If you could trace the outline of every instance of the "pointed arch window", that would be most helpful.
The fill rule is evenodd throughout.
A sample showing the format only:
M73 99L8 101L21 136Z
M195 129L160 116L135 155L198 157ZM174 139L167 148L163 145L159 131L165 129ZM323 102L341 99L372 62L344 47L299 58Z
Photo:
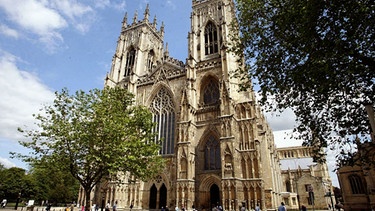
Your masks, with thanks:
M135 62L135 54L136 52L134 48L131 48L127 53L126 58L125 71L124 75L125 77L130 75L133 71L133 69Z
M210 135L206 143L204 151L205 159L205 170L217 170L221 169L221 163L220 144L219 142L214 136Z
M163 86L157 94L152 101L150 110L153 114L153 121L157 123L156 127L155 129L158 135L157 139L162 140L162 144L160 154L174 154L175 125L175 111L174 104L172 98L167 90Z
M213 54L218 52L218 35L216 26L211 22L210 22L206 25L204 34L205 44L205 55L208 55Z
M215 104L219 102L219 96L220 98L219 91L219 86L217 82L217 81L212 78L211 77L208 81L208 83L204 86L203 91L203 101L205 105L210 105Z
M352 194L365 194L364 188L361 178L357 175L351 175L348 177L352 192Z
M154 58L154 52L152 49L150 52L149 50L147 61L147 70L150 71L152 70Z

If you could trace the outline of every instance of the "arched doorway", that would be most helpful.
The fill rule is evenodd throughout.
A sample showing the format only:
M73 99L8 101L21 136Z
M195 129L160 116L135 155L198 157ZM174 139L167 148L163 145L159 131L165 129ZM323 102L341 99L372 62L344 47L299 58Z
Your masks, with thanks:
M157 189L154 183L150 189L149 205L149 209L156 209L157 195Z
M213 184L210 188L210 207L211 209L217 205L218 203L221 204L220 201L221 203L220 195L220 191L219 187L215 184Z
M167 189L164 183L163 184L160 189L160 194L159 205L160 210L162 207L165 208L167 204Z

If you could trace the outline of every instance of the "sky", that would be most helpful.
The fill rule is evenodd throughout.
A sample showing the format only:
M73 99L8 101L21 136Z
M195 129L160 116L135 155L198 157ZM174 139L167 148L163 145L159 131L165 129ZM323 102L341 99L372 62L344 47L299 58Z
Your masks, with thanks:
M128 24L137 10L138 19L142 19L147 3L150 7L150 22L156 17L158 29L164 21L165 29L164 43L168 43L169 55L184 62L187 56L187 36L190 26L191 0L0 0L0 162L7 167L16 167L27 168L26 164L17 159L11 159L9 152L28 152L17 143L25 138L17 131L17 127L26 128L35 128L35 120L31 114L38 113L41 106L54 100L54 92L67 88L72 92L79 90L87 91L94 88L103 88L105 75L109 72L125 13L128 13ZM290 133L294 125L294 115L292 111L288 110L281 114L265 114L274 133L277 147L296 146L301 145L301 141L292 140L285 135ZM329 170L333 171L335 161L331 153L328 159ZM338 186L336 174L331 171L331 177L334 185Z

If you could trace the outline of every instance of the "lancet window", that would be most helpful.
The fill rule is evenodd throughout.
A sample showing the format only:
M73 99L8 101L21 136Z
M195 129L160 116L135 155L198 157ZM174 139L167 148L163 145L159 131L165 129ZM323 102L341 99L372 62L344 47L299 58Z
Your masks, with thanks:
M218 35L216 26L211 22L210 22L206 25L204 34L205 44L205 55L213 54L218 52Z
M212 78L211 77L208 81L208 83L204 86L203 90L203 100L205 105L209 105L218 103L220 97L219 90L219 86L217 82L217 81Z
M158 136L157 139L162 140L162 144L160 154L174 154L175 125L175 107L172 98L169 93L165 88L161 88L157 94L152 101L150 110L153 114L153 121L157 123L155 130L156 130Z
M147 70L150 71L152 70L154 59L154 53L151 49L151 51L149 51L147 61Z
M216 170L221 169L221 162L220 147L220 143L214 136L210 135L206 143L204 151L205 155L205 170Z
M131 75L131 73L132 73L135 62L135 54L136 52L134 48L131 48L127 53L126 58L125 71L124 75L125 77Z

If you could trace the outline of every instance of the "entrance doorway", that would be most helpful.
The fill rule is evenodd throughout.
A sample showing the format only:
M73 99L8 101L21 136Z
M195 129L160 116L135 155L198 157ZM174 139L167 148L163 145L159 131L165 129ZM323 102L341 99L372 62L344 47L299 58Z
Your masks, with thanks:
M213 184L210 188L210 208L212 211L212 208L217 206L221 202L220 195L220 191L219 187L215 184Z

